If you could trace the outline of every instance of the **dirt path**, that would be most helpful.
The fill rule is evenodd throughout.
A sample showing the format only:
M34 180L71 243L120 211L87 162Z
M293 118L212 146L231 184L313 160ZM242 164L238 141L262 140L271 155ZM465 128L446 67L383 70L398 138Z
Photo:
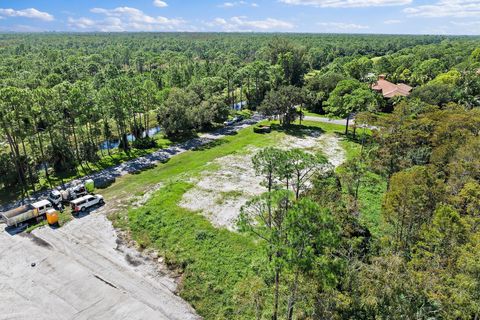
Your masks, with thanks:
M142 255L137 251L122 244L112 226L103 213L108 207L72 221L63 227L56 230L46 227L34 230L31 235L23 234L11 236L6 232L0 232L0 307L2 319L137 319L199 319L194 310L184 301L175 295L176 283L163 266L150 257Z

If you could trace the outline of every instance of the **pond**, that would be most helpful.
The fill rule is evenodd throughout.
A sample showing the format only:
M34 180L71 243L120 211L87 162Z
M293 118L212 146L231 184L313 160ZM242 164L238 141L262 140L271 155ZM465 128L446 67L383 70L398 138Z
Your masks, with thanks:
M99 148L102 150L109 150L117 148L120 144L120 140L118 139L114 139L110 140L107 140L100 143ZM160 126L155 126L157 127L150 128L148 131L148 136L151 137L161 132L161 130ZM130 142L131 142L135 140L135 138L132 134L128 134L126 139ZM147 136L147 132L146 131L142 134L143 138Z

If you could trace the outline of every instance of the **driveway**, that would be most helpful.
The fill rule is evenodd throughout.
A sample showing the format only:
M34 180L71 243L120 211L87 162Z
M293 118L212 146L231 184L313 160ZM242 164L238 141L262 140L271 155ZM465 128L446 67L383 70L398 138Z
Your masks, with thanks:
M324 117L308 116L304 116L303 120L310 121L326 123L334 124L338 125L342 125L346 126L346 119L332 119ZM355 120L351 119L350 119L349 124L353 124Z

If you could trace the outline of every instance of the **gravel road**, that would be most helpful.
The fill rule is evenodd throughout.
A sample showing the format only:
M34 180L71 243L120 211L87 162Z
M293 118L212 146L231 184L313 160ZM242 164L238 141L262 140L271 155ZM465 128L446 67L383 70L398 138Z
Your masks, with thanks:
M234 125L223 128L211 133L202 134L199 138L195 138L183 143L177 144L168 148L159 150L151 154L128 161L123 163L83 177L72 181L61 186L56 187L65 189L88 179L93 179L96 184L105 181L111 180L126 174L138 172L153 165L165 161L173 156L206 144L215 140L234 133L244 128L259 122L264 118L259 115L255 115L250 119L244 120ZM15 202L10 203L0 204L0 211L7 211L24 204L33 202L47 198L49 191L45 190L34 194L27 199L23 199Z

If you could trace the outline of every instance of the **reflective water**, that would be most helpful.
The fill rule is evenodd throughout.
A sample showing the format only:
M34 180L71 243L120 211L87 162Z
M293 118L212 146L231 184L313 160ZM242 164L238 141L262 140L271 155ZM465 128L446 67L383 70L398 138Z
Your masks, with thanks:
M109 150L114 149L119 147L120 141L119 139L112 139L114 140L103 141L99 146L101 150ZM150 128L148 131L148 136L151 137L161 132L161 130L160 126L155 126L157 127ZM131 134L130 134L128 135L127 136L127 140L130 142L134 141L135 137ZM147 136L147 132L144 132L142 136L145 137Z

